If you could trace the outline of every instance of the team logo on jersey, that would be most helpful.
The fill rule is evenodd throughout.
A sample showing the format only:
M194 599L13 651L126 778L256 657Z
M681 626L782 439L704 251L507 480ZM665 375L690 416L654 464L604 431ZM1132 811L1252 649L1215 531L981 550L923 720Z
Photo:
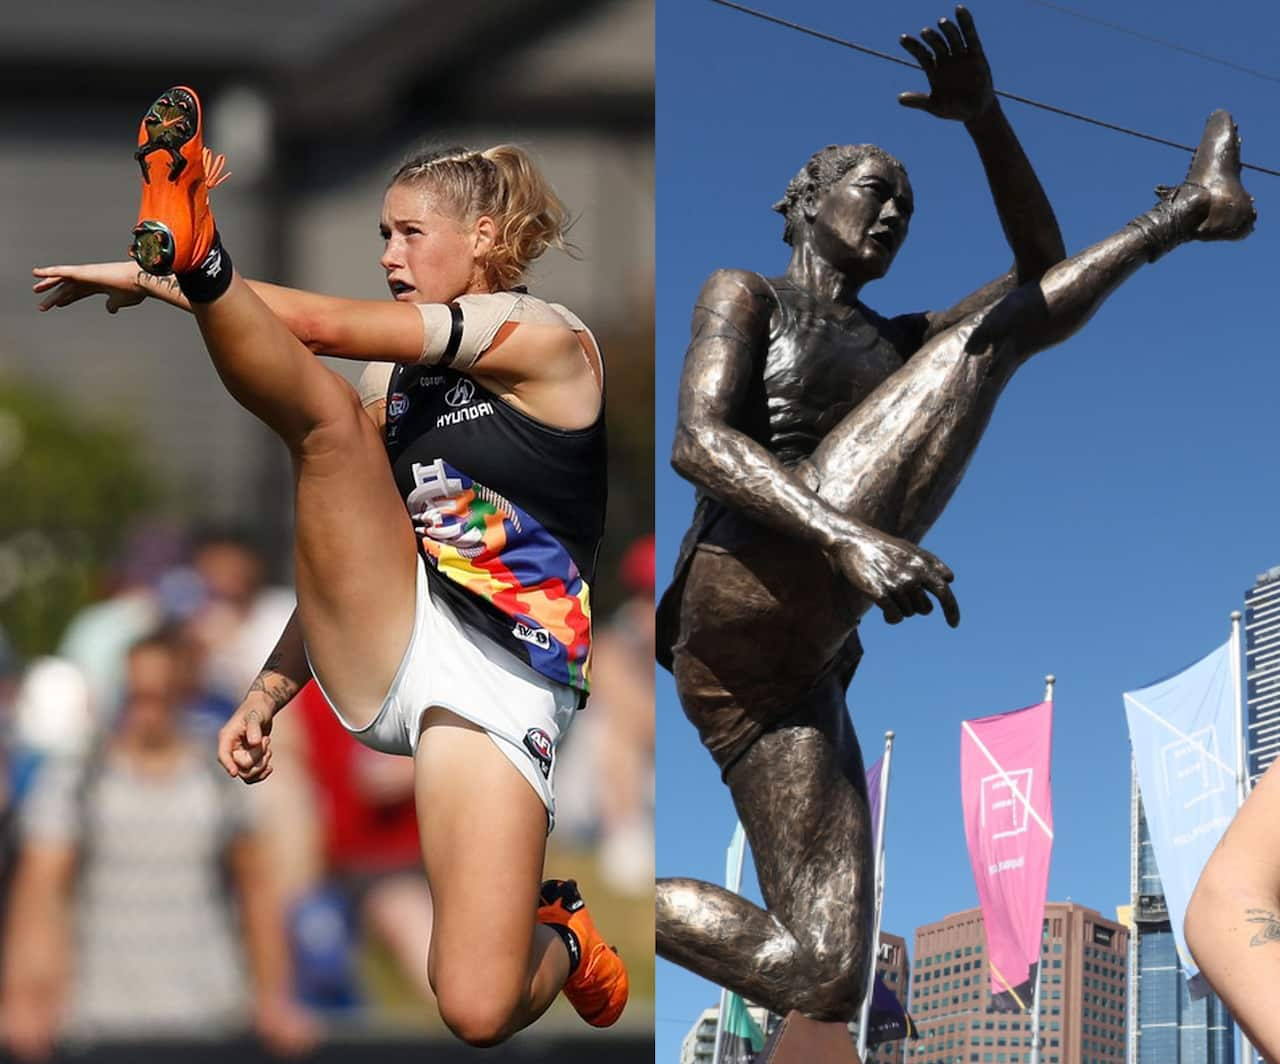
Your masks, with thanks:
M448 405L455 408L464 406L472 402L475 396L475 384L469 379L464 377L459 379L453 387L446 392L445 399Z
M532 728L527 731L523 741L524 745L537 762L544 778L549 778L554 754L554 748L551 738L544 730L537 728Z
M391 395L388 401L387 410L387 416L389 420L394 420L399 418L406 412L409 402L408 396L403 393L397 392Z
M531 625L521 620L517 620L511 634L516 638L536 646L541 650L548 651L553 650L553 642L549 633L543 628Z

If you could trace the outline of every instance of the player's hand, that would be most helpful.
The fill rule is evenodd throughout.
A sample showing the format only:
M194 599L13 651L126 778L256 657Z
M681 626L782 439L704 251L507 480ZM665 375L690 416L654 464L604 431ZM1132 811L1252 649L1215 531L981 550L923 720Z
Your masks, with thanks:
M863 535L835 549L831 554L841 571L857 589L870 596L882 610L886 623L895 624L909 616L932 613L933 605L929 595L936 597L950 626L955 627L959 624L959 607L949 585L955 577L950 568L929 552L900 539L880 534Z
M269 700L252 691L222 727L218 736L218 760L230 776L238 778L247 784L255 783L267 778L272 772L270 734L274 710Z
M147 295L136 282L138 268L136 263L123 262L35 267L32 275L37 279L32 291L44 297L39 304L39 311L68 306L89 296L106 295L106 310L113 315L120 309L142 302Z
M904 106L923 110L940 118L968 122L982 115L995 101L991 75L972 17L965 7L957 5L955 23L945 18L939 20L939 29L926 28L921 31L919 40L904 33L899 42L919 63L929 82L930 93L906 92L899 95L899 102Z

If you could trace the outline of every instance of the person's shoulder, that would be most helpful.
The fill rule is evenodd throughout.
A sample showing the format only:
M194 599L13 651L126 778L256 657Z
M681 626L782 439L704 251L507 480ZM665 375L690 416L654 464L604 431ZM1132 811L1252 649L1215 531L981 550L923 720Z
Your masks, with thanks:
M756 272L738 269L720 269L711 274L701 290L695 308L695 322L700 314L710 313L733 323L740 328L747 328L752 332L767 329L775 311L782 309L782 301L773 282Z
M485 312L506 322L536 325L555 326L574 333L587 331L587 327L578 316L562 304L549 301L534 295L522 288L497 292L469 294L459 297L456 301L464 310L469 307L484 308Z
M753 299L763 298L772 301L777 298L774 285L759 272L735 268L722 268L714 271L708 278L703 287L703 296L713 294L724 297L744 296Z

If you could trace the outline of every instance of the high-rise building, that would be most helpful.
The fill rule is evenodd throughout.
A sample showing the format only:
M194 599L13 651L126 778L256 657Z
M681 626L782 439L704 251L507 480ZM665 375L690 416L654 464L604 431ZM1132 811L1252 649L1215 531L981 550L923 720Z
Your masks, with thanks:
M971 909L917 929L912 976L911 1012L922 1038L907 1045L906 1064L1024 1064L1031 1059L1031 1001L1026 1013L993 1012L981 909ZM1093 910L1071 902L1046 904L1040 971L1040 1064L1121 1064L1125 1057L1125 1025L1127 928Z
M1133 930L1129 959L1129 1015L1128 1064L1233 1064L1235 1056L1234 1024L1222 1003L1213 993L1194 1001L1178 960L1169 915L1135 774L1132 783L1131 816L1131 877Z
M1276 566L1257 577L1254 587L1245 593L1246 706L1247 710L1246 750L1250 782L1254 784L1280 752L1280 566Z
M719 1011L718 1005L704 1010L682 1042L680 1064L712 1064ZM770 1024L771 1017L766 1008L748 1005L748 1011L757 1024L766 1032L773 1030Z

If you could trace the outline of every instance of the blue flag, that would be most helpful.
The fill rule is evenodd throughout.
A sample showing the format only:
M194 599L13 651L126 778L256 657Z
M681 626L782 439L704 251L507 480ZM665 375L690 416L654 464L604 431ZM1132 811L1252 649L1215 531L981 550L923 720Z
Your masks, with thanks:
M1231 643L1227 643L1180 673L1142 689L1124 693L1128 724L1143 804L1181 966L1190 981L1198 972L1185 943L1183 928L1186 909L1199 875L1237 809L1236 718L1231 661Z

